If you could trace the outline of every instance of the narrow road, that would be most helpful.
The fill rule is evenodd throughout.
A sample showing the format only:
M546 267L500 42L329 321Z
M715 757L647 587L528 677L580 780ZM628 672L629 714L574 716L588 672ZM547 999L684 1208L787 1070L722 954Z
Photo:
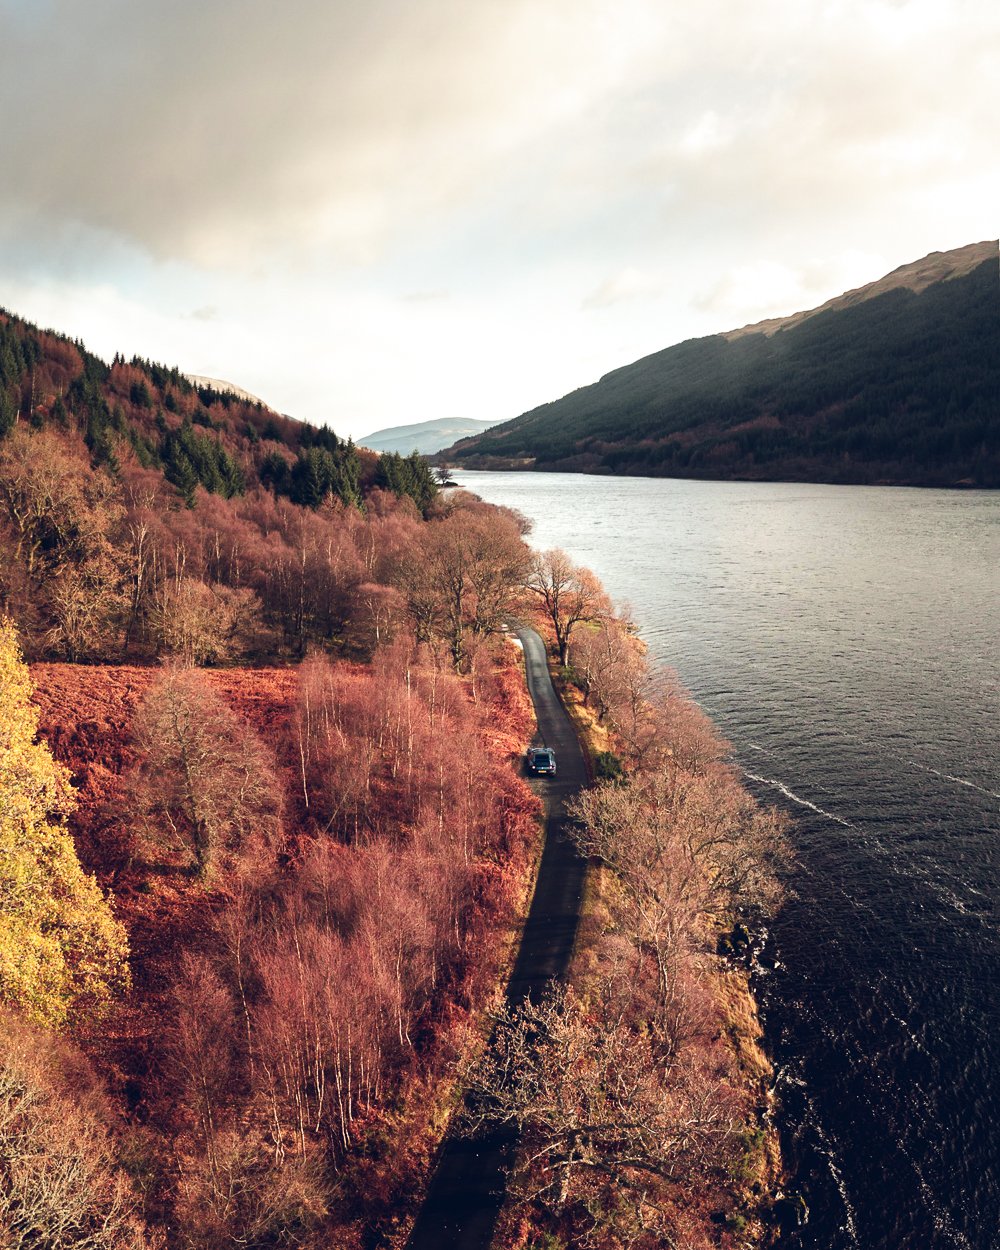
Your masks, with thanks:
M522 626L517 632L524 648L528 687L534 703L538 728L535 744L549 746L555 751L558 771L555 779L539 779L537 784L545 805L545 841L534 892L517 958L507 987L506 1000L512 1006L538 999L550 979L564 977L573 949L580 913L586 866L566 836L564 803L588 783L585 765L575 730L551 682L542 638L533 630ZM513 1132L497 1130L470 1140L450 1131L444 1141L426 1199L408 1243L408 1250L489 1250L516 1144Z

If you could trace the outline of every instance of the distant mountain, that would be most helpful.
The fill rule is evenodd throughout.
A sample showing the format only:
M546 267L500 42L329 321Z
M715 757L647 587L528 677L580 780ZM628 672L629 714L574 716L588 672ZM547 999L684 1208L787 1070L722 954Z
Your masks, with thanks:
M459 440L479 434L489 428L493 423L487 421L457 418L449 419L445 418L409 425L378 430L358 440L360 445L376 451L395 452L406 455L416 451L424 455L431 455Z
M252 404L259 405L270 410L270 406L253 394L227 381L201 375L186 374L182 375L196 388L212 390L220 394L229 394Z
M928 256L815 309L676 345L606 375L599 381L444 450L443 456L461 467L497 467L725 479L945 485L1000 486L1000 249L992 240Z

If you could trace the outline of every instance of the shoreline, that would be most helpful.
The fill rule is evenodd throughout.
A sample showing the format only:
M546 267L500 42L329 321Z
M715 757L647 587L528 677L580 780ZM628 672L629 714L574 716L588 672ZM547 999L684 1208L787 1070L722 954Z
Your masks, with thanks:
M814 477L721 477L612 471L596 467L589 469L578 466L547 465L543 467L511 461L492 464L448 464L449 472L494 474L501 473L572 475L595 478L703 483L718 485L775 485L828 487L833 488L910 490L924 492L938 490L950 493L981 494L991 496L1000 491L1000 482L995 486L978 485L964 481L940 483L818 479ZM445 486L462 488L461 484L450 480Z

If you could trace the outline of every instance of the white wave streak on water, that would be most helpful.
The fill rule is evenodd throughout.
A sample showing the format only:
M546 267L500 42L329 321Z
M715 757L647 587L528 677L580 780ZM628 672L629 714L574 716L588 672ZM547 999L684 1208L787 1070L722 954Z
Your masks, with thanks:
M987 789L976 784L966 779L946 773L912 760L906 761L910 766L935 775L941 778L977 791L991 797L1000 799L1000 792Z
M826 726L827 732L834 733L849 742L870 747L882 754L887 755L912 767L994 798L1000 799L1000 792L983 787L967 779L934 768L900 754L886 747L884 743L853 731L849 731L835 725ZM765 750L751 742L750 747L755 750Z
M912 1168L917 1178L919 1188L926 1207L930 1214L935 1230L947 1238L957 1250L973 1250L972 1242L956 1225L951 1214L939 1199L925 1178L922 1168L902 1142L899 1142L901 1152Z
M913 1029L909 1021L896 1013L889 1009L888 1012L889 1017L898 1023L911 1044L918 1050L926 1055L931 1056L931 1052L924 1044L918 1035Z
M799 796L792 791L783 783L776 779L764 777L743 768L743 775L749 779L777 790L792 802L809 809L845 827L856 828L853 824L845 819L818 806L810 801Z
M839 1166L839 1152L832 1138L824 1129L821 1116L811 1096L806 1099L811 1119L830 1175L843 1205L845 1223L843 1229L848 1235L853 1246L859 1247L856 1212L851 1200L843 1174Z

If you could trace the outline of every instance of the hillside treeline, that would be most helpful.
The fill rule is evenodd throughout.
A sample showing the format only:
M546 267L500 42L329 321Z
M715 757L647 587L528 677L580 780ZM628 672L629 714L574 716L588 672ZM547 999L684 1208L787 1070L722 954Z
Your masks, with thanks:
M699 478L1000 487L1000 275L995 257L962 276L938 282L917 293L900 287L847 307L830 308L770 335L761 332L689 340L606 375L600 381L461 443L446 453L451 462L470 467L513 467Z
M291 419L227 391L192 383L178 369L135 357L129 363L118 354L110 366L87 350L82 343L36 327L0 309L0 439L23 423L34 429L52 427L81 433L93 463L117 471L123 456L162 473L190 507L198 488L229 497L261 484L303 506L315 507L331 496L345 503L359 504L374 485L411 497L423 509L437 493L434 482L421 457L386 453L379 456L339 439L331 429Z
M17 427L0 441L0 608L18 621L29 655L78 661L144 659L174 654L198 664L283 655L302 657L311 644L362 657L394 634L410 609L420 617L420 641L446 636L458 660L464 632L480 636L496 630L506 599L498 586L487 608L488 590L481 584L476 607L469 604L487 552L469 559L468 586L448 586L448 559L464 560L463 542L511 552L509 574L526 558L518 524L505 515L494 525L483 521L484 509L427 499L425 519L409 495L373 485L361 506L341 501L330 492L314 508L298 505L259 486L229 498L198 490L196 507L188 507L162 475L125 456L116 469L92 466L79 433Z
M353 541L367 523L396 511L415 523L434 508L438 490L426 463L418 456L374 455L343 442L331 431L296 422L230 395L192 386L175 370L138 360L107 365L74 343L0 313L0 608L16 617L30 654L81 660L141 657L181 651L198 663L265 654L303 654L309 642L366 648L365 628L347 609L357 587L380 576Z

